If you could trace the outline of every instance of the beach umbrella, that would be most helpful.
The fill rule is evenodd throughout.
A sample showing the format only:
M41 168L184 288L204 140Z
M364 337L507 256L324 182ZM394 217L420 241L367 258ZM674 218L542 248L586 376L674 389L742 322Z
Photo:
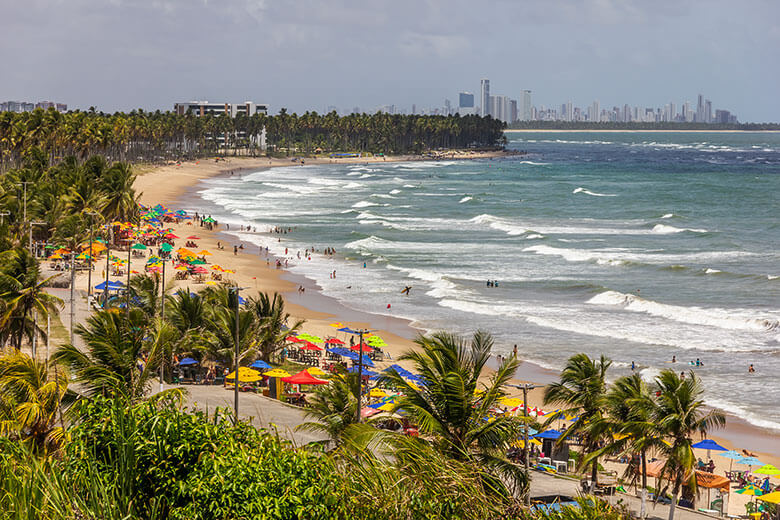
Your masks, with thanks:
M193 235L186 238L189 240L200 240L200 237Z
M193 269L193 273L198 274L206 274L209 272L208 270L200 266Z
M354 351L358 351L362 350L364 352L373 352L374 349L370 346L364 343L359 345L355 345L350 348Z
M330 326L338 329L344 326L342 323L338 322L336 323L331 323Z
M60 248L56 250L53 252L56 254L70 254L70 250L69 250L66 248Z
M206 261L196 258L192 260L189 263L193 265L202 265L206 264Z
M330 375L318 367L315 366L308 369L309 373L317 377L325 377Z
M47 259L52 260L60 260L64 258L61 254L55 254L57 253L53 254Z
M200 363L199 362L193 358L189 357L186 357L180 361L179 364L181 366L185 366L192 365Z
M272 369L272 366L270 365L264 361L260 360L257 360L248 366L251 368L260 369Z
M753 496L760 496L764 493L760 488L752 484L748 484L742 488L734 490L736 493L741 494Z
M742 454L734 450L729 450L725 452L717 455L719 455L723 457L736 460L736 459L740 459L744 457Z
M780 475L780 470L776 467L770 464L767 464L752 472L755 474L759 474L771 476L776 476Z
M711 450L720 451L728 451L728 449L720 445L716 442L710 439L705 439L693 445L692 444L692 448L703 449L707 449L707 458L709 459L711 456Z
M765 495L756 497L757 499L765 502L776 504L780 504L780 491L775 491Z
M177 239L180 238L176 235L172 233L167 233L165 236L165 238L172 239Z
M335 338L330 338L325 341L326 345L327 344L344 345L345 343L342 341Z
M209 250L203 250L199 252L198 251L198 256L209 256L213 254L208 251Z
M303 346L300 347L301 350L316 351L322 351L323 349L315 344L310 342L306 342Z
M359 334L359 332L351 329L347 327L344 327L337 329L338 331L353 334Z
M369 397L376 398L387 397L388 395L386 391L382 389L378 388L372 388L369 393Z
M557 439L563 434L556 429L550 429L552 430L547 430L534 436L535 438L540 439Z
M136 250L146 250L147 248L147 246L141 243L135 243L131 248L131 249Z
M165 252L169 252L173 250L173 246L172 245L168 243L164 243L160 248L161 251Z
M760 460L755 457L743 457L741 458L736 460L737 463L747 465L752 467L754 465L758 466L762 466L763 464Z
M379 375L377 374L379 373L368 370L364 367L362 370L362 376L365 377L371 377ZM349 372L353 373L357 373L359 372L359 368L357 365L350 368Z
M264 375L264 376L276 378L290 377L289 373L281 369L277 368L276 368L262 374Z
M292 336L287 336L286 339L288 341L298 343L307 341L304 339L294 336L290 335Z
M259 372L248 367L239 367L238 374L238 382L253 382L261 380L262 376ZM235 379L235 371L226 376L226 379Z
M520 406L523 402L520 398L508 398L506 397L499 400L499 401L502 405L514 407Z

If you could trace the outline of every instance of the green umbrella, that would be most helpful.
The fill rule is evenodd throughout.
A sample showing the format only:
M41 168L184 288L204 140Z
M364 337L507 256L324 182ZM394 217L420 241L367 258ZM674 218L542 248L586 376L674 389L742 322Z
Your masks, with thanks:
M95 241L105 244L107 243L106 240L105 240L101 238L96 238Z
M136 250L145 250L148 248L144 244L138 243L131 247L131 249Z
M776 476L780 475L780 469L770 464L766 464L752 473L772 476Z
M210 217L206 217L208 218L203 219L203 222L210 223L216 222Z
M43 247L46 249L56 249L57 247L58 246L48 244Z
M760 488L752 484L748 484L740 489L734 490L739 494L744 494L756 496L760 496L764 493Z
M168 243L164 243L161 247L161 251L165 252L169 252L173 250L173 246L172 245Z

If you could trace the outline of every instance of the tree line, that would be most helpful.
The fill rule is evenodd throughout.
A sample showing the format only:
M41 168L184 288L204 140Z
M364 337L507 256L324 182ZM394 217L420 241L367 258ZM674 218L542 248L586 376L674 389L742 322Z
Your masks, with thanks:
M281 109L278 115L207 115L199 117L190 112L183 115L170 112L136 110L109 114L93 110L61 113L53 109L19 113L0 112L0 171L19 166L26 152L34 148L42 150L51 165L68 156L75 156L82 160L93 155L103 155L110 161L149 162L189 159L219 154L257 155L262 153L260 137L265 129L268 148L272 152L288 154L308 154L326 152L359 152L394 154L418 153L437 148L495 147L503 144L504 123L489 117L454 115L450 116L394 115L383 113L340 116L333 112L322 114L308 111L300 115Z

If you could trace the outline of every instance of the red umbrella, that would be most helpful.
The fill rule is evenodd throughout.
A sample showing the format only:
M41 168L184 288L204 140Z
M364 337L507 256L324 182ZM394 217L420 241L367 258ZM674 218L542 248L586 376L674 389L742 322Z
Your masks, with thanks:
M192 235L194 236L190 236L186 238L189 240L200 240L200 237L196 236Z
M208 270L200 266L197 266L193 271L194 273L199 274L208 274L209 272Z
M334 344L343 345L344 343L344 342L340 340L335 338L330 338L332 339L328 339L324 342L327 344Z
M364 343L361 344L352 346L351 349L357 351L361 350L361 346L363 352L373 352L374 349L370 346Z
M307 341L304 345L300 347L301 350L320 351L324 350L322 348L312 343Z
M172 233L169 233L164 236L167 238L172 239L176 239L180 238L176 235Z
M306 340L301 339L295 336L288 336L286 339L291 342L302 343L302 342L306 342Z

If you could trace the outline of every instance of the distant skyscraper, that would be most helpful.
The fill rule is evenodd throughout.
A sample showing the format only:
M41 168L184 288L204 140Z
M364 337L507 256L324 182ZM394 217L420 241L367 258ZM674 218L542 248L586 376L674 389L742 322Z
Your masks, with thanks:
M592 122L600 122L600 106L599 101L594 101L588 110L588 120Z
M670 116L669 121L675 121L677 116L676 111L676 107L675 103L671 102L669 105L670 109Z
M698 122L704 122L704 107L703 94L698 94L698 100L695 121Z
M416 104L412 104L411 113L412 115L416 114L417 110L416 109Z
M444 108L444 115L450 115L452 112L451 107L451 103L449 99L445 99Z
M490 108L490 84L489 79L481 79L481 111L480 115L485 116L491 115Z
M711 100L707 99L705 102L704 111L704 122L707 123L712 123L712 117L713 113L712 108L712 104Z
M459 100L458 113L462 116L474 114L474 94L467 92L459 92Z
M518 119L518 104L517 100L510 99L509 104L509 112L508 123L515 123Z
M532 111L531 98L531 90L521 90L521 97L519 101L519 119L524 121L528 121L533 119Z

